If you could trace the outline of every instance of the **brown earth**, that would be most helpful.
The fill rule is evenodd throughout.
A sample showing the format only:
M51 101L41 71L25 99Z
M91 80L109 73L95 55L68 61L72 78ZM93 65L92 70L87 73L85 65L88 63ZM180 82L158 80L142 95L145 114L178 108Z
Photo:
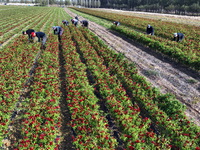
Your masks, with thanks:
M113 31L111 31L99 25L94 22L90 21L89 24L89 29L103 40L111 48L116 51L124 54L126 58L134 62L137 66L140 75L144 76L153 86L159 88L162 93L171 93L175 95L177 99L183 103L187 108L185 112L189 119L199 126L200 126L200 73L187 68L178 63L175 62L169 58L160 54L159 54L152 50L121 35ZM66 12L72 17L76 17L76 14L72 13L69 9L65 8ZM85 19L79 15L79 19L81 20Z

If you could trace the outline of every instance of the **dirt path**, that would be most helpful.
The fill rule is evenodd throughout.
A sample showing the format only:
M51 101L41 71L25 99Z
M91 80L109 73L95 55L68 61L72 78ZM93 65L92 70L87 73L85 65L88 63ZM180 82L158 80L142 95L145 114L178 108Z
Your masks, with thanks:
M127 58L132 61L136 63L140 75L145 76L148 81L152 83L152 85L160 89L163 94L169 92L174 94L178 100L179 100L187 106L186 114L190 119L190 120L194 122L200 126L200 74L184 67L170 60L139 44L134 42L131 40L113 31L109 31L109 30L95 23L90 21L89 24L89 29L107 43L110 47L118 52L124 53ZM67 9L65 9L68 14L73 17L76 15ZM79 19L81 20L85 19L79 15Z

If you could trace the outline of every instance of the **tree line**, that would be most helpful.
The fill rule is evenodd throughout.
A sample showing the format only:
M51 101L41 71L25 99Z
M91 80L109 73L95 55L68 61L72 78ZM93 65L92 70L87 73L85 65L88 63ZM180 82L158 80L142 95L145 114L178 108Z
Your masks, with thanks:
M167 13L183 14L183 15L187 14L198 15L200 14L200 0L101 0L101 7L106 8L110 8L127 10L146 11L150 12Z
M70 5L83 7L90 8L105 8L118 9L136 11L145 11L149 12L166 13L172 13L184 15L200 15L200 0L0 0L0 2L19 2L26 3L30 2L37 3L40 5L56 5L54 4L61 5Z

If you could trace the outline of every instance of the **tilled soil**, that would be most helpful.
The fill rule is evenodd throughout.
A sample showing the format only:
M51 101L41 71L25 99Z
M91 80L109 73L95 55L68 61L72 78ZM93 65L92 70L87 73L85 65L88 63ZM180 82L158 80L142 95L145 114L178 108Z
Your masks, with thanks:
M137 66L140 75L144 76L150 83L151 81L152 86L159 88L162 93L171 93L175 95L177 99L187 106L186 114L189 118L193 122L200 126L200 75L199 73L185 67L180 64L175 62L169 58L137 43L113 31L111 31L95 23L96 22L89 21L89 29L103 40L107 44L114 50L124 54L126 58L134 62ZM65 9L68 14L72 17L76 17L76 14L72 13L69 9ZM79 15L79 19L81 20L85 19Z

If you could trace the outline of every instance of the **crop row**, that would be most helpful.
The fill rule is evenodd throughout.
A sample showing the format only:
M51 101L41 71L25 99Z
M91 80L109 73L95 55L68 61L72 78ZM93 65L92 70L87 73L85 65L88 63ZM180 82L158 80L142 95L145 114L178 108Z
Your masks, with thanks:
M155 35L166 39L171 40L173 39L173 33L178 32L184 33L186 36L186 40L189 40L191 43L196 44L200 41L197 40L200 38L200 32L199 28L194 26L188 25L184 25L170 22L156 21L152 19L143 18L137 17L133 17L125 15L120 15L122 14L117 15L112 13L106 13L108 12L102 13L100 12L102 11L98 11L87 9L78 9L77 7L77 10L91 14L95 16L107 19L113 21L118 21L122 24L133 28L134 29L144 32L146 32L146 28L147 24L151 24L155 29ZM179 43L182 44L187 44L185 43Z
M7 21L2 22L7 26L5 27L0 27L2 28L1 32L0 41L1 45L3 43L16 34L21 34L23 30L27 30L29 28L33 28L37 31L39 30L44 23L44 22L48 22L54 12L54 9L41 9L43 8L37 9L36 8L29 10L28 8L24 10L26 13L23 12L21 16L20 14L18 17L18 12L22 12L22 10L21 9L17 10L14 9L12 13L14 13L17 15L11 19L9 23L5 22ZM3 12L3 13L6 17L8 15L7 13L9 12ZM13 23L12 24L12 19L15 22Z
M169 95L163 95L153 88L151 88L149 84L141 77L136 74L134 68L132 71L128 70L127 63L120 62L120 66L118 68L116 61L116 56L108 56L112 52L108 51L103 52L101 51L106 50L105 47L99 47L98 44L96 50L98 50L99 54L107 59L108 62L104 62L104 64L107 64L110 72L114 74L118 77L118 80L121 80L123 87L127 90L126 92L134 99L134 103L138 105L144 114L145 114L149 117L160 133L166 137L170 135L172 139L168 139L172 145L180 147L186 147L191 145L195 140L197 145L199 144L199 141L192 137L188 137L188 135L192 135L197 138L199 133L199 128L191 124L188 121L185 116L182 109L183 107L173 96ZM91 40L91 44L96 44L96 43L91 36L89 36L88 40ZM187 141L191 141L191 143L187 145ZM97 55L92 57L97 58ZM108 85L112 85L113 82ZM84 32L86 35L88 33ZM180 140L182 142L177 142ZM123 69L123 65L125 65L124 67ZM183 126L188 125L185 127ZM190 128L190 130L187 129ZM111 78L106 78L109 79ZM169 107L170 104L170 109ZM195 148L195 143L194 146Z
M168 115L168 118L174 118L174 120L176 120L180 117L181 118L179 122L188 122L183 113L184 108L173 96L169 94L165 95L159 94L159 92L155 89L150 87L150 85L141 77L136 74L134 70L129 69L126 64L128 63L123 63L124 67L124 69L121 64L118 68L115 64L114 62L113 66L111 62L117 61L116 60L114 56L114 55L110 57L108 56L107 55L109 51L105 51L104 53L99 53L104 57L105 61L109 61L105 64L107 64L113 74L117 74L117 75L122 81L125 85L123 86L128 86L127 89L128 91L132 89L133 90L134 88L133 96L140 107L142 105L139 99L140 95L141 97L141 101L144 101L143 98L144 95L152 97L147 98L149 101L146 101L148 102L152 102L150 103L155 104ZM137 85L143 89L141 93L140 91L139 93ZM197 132L195 131L199 132L198 131L196 128L192 131ZM93 40L91 43L95 43ZM137 101L137 95L139 96ZM102 47L101 49L105 49L104 50L106 49ZM125 70L121 72L120 70L124 70L123 69ZM147 110L148 110L148 108L144 108ZM91 36L90 38L87 39L91 39ZM125 78L123 77L124 75L125 77ZM193 127L194 126L190 127L193 128ZM136 83L139 82L141 83ZM151 101L150 100L152 99L152 101Z
M1 63L5 64L1 69L1 73L2 82L0 86L2 92L0 96L0 117L2 121L0 125L0 139L6 148L11 148L16 150L46 149L78 149L115 149L121 146L124 149L171 149L194 149L199 147L200 128L188 121L184 114L184 107L174 97L169 94L164 95L160 94L159 90L154 88L142 77L137 74L137 70L134 65L126 60L121 54L117 54L105 45L87 29L73 27L75 26L64 27L64 32L61 43L57 43L57 37L51 34L51 26L60 24L61 20L65 19L69 20L69 16L61 9L54 9L53 16L46 23L42 22L40 28L48 33L48 39L45 51L40 51L38 43L34 44L24 45L26 37L20 36L22 38L17 39L3 51L2 56ZM27 79L31 79L32 83L26 88L28 91L21 92ZM41 54L36 63L32 64L32 58L39 56L35 54ZM29 73L31 65L34 65L35 69L33 74ZM5 138L10 141L11 145L5 142ZM18 98L23 95L22 101ZM12 116L15 111L18 113Z
M43 103L34 99L23 99L28 97L30 93L30 87L26 87L26 85L30 85L32 81L33 72L28 71L33 71L33 67L37 66L37 62L35 60L33 65L33 59L40 56L41 52L39 48L40 47L39 43L29 44L28 45L26 41L27 37L21 35L20 38L16 39L12 44L4 48L1 54L1 63L4 64L1 68L1 92L1 96L0 100L2 105L1 106L0 118L2 118L1 127L1 133L0 137L1 141L6 138L10 138L20 131L15 129L19 128L18 127L26 133L28 133L27 129L24 126L23 128L18 125L20 121L27 121L27 116L35 114L27 112L31 107L33 105L39 103ZM52 32L51 27L61 21L63 16L58 16L59 12L64 10L58 9L53 9L51 15L50 19L46 22L46 20L41 21L39 26L36 28L46 31L46 34ZM50 43L56 40L58 40L49 36L49 41ZM33 107L33 112L37 113L39 110ZM45 62L49 59L50 55L49 57L47 54ZM25 111L26 113L24 117L21 113ZM13 143L15 147L20 147L17 145ZM24 136L21 132L19 136ZM10 129L14 127L14 131ZM37 87L32 87L33 90ZM23 143L22 145L19 146L23 147ZM28 92L24 90L29 90ZM34 91L37 93L39 91ZM37 117L33 119L38 119ZM38 78L38 82L40 81ZM3 143L5 144L5 140ZM16 117L17 112L17 119ZM15 142L18 143L19 141ZM53 100L53 96L52 97ZM38 105L37 106L38 109Z
M50 36L51 39L47 49L43 52L41 58L37 61L39 61L39 65L36 70L34 77L34 83L30 87L31 90L27 98L24 100L20 109L22 111L16 119L12 122L12 126L18 129L13 131L9 133L9 136L14 135L18 132L18 136L13 143L13 147L17 149L45 149L58 148L60 141L60 136L61 134L59 129L61 126L61 117L59 100L60 100L61 93L59 89L60 82L59 79L59 74L56 72L59 72L59 63L57 55L58 55L58 47L57 49L58 42L56 42L56 37Z
M120 129L120 134L121 132L120 138L124 144L124 147L132 147L139 148L143 147L153 149L155 148L154 142L158 140L154 135L153 131L148 131L151 121L146 117L141 119L140 113L140 109L137 104L133 104L130 98L126 94L125 90L116 77L117 76L110 75L109 71L110 69L106 67L103 63L102 59L97 53L87 40L83 38L80 38L84 36L80 32L75 34L80 36L74 40L79 43L77 43L81 54L84 59L89 71L91 72L91 76L93 76L93 80L96 92L100 98L101 102L105 105L108 110L108 112L115 121L116 126ZM163 148L167 149L164 142ZM143 133L143 136L139 135ZM153 135L151 137L147 135ZM158 146L162 147L161 145Z
M178 61L182 63L198 70L199 70L199 51L200 47L198 39L200 38L200 32L198 27L195 27L187 25L182 25L173 23L156 21L154 20L141 18L137 17L122 15L118 15L111 13L102 13L99 11L92 10L88 9L84 9L74 8L75 9L82 12L90 14L94 16L106 19L112 21L119 21L123 24L121 25L123 26L117 27L112 26L111 28L121 33L126 35L126 36L144 44L145 45L173 58ZM173 34L173 33L177 32L181 32L185 34L186 36L184 41L178 43L173 41L172 42ZM154 26L156 31L155 36L151 36L143 34L144 31L145 33L146 25L150 24Z

